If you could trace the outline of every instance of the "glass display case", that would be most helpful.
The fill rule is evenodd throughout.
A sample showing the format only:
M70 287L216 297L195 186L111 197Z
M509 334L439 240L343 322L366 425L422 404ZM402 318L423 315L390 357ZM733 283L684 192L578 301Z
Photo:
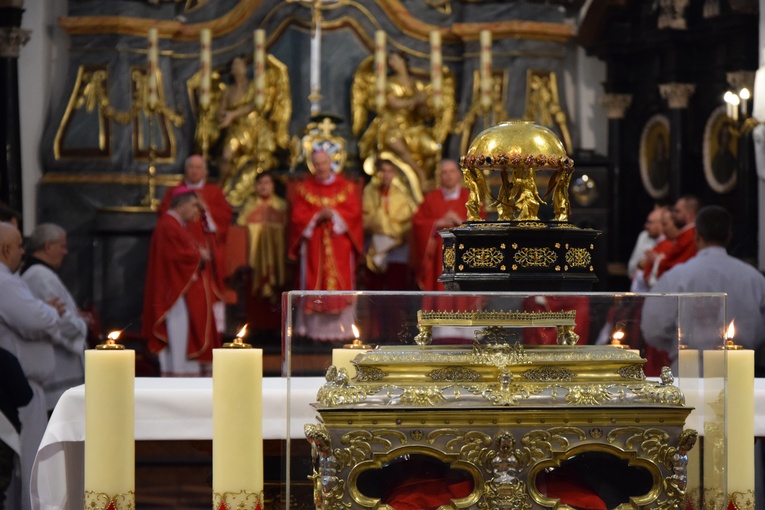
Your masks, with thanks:
M724 398L724 378L716 380L720 388L705 388L702 380L724 364L726 320L725 294L471 293L291 292L284 297L283 374L289 377L290 399L311 399L314 419L301 412L290 420L286 496L301 508L504 508L523 509L589 505L598 508L666 508L689 504L699 509L701 493L712 499L726 494L724 470L707 467L704 473L695 435L724 430ZM722 449L710 453L724 459L727 443L717 441ZM295 430L303 426L306 439L296 438Z

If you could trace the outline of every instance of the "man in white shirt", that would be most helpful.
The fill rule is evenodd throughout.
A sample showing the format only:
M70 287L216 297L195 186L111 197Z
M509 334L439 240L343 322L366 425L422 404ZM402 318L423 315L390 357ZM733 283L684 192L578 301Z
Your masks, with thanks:
M20 409L21 433L21 464L22 504L12 504L9 497L9 507L25 510L31 507L29 499L29 481L35 455L47 423L46 403L43 386L52 376L55 370L53 344L59 341L59 313L64 313L56 299L48 304L34 297L26 283L15 273L19 269L24 251L22 237L17 228L8 223L0 223L0 309L0 346L14 354L19 361L33 391L33 397L28 405Z
M27 242L27 255L21 271L22 278L27 284L35 297L46 302L56 297L64 306L64 312L59 322L60 328L60 343L54 344L54 350L56 370L52 378L44 384L48 412L52 411L63 392L84 382L84 353L87 337L87 323L81 315L73 297L55 272L60 268L67 253L67 235L63 228L55 224L46 223L37 226L31 234Z
M663 234L662 223L662 213L667 209L664 207L655 207L648 215L644 226L644 230L640 233L634 247L628 263L628 273L632 282L630 291L635 292L646 292L650 289L646 283L643 271L643 262L647 251L653 249Z

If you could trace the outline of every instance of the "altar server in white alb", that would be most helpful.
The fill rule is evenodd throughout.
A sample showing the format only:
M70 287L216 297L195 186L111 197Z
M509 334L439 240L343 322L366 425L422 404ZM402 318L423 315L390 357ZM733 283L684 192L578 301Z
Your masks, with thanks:
M683 323L694 330L683 333L683 343L694 349L710 349L722 344L721 320L735 320L735 342L748 349L759 349L760 358L755 361L758 367L762 368L765 342L765 276L752 266L727 254L726 247L732 238L732 216L720 206L707 206L700 210L696 218L695 240L698 251L694 257L663 274L651 289L651 293L699 293L722 292L727 293L727 305L723 311L711 300L692 296L683 301L679 314L687 319ZM646 298L644 306L641 327L646 342L658 348L667 350L674 359L677 349L677 337L678 301L667 298ZM726 312L727 317L720 317Z
M74 299L56 272L60 269L67 252L67 232L61 227L50 222L36 226L27 242L27 254L21 272L22 279L27 283L34 296L43 301L57 299L64 305L64 311L59 321L60 331L60 343L54 344L55 372L52 378L44 384L48 412L52 411L61 395L68 389L84 383L84 352L87 346L87 323L81 315Z
M7 223L0 223L0 299L0 346L14 354L19 361L33 391L33 397L28 405L20 409L21 433L21 471L22 503L14 502L13 495L9 493L8 508L19 508L25 510L31 507L29 499L29 481L34 458L47 424L46 402L43 385L52 378L55 368L53 344L59 342L59 315L63 310L56 299L46 303L35 297L25 282L15 273L19 269L24 251L22 237L17 228Z

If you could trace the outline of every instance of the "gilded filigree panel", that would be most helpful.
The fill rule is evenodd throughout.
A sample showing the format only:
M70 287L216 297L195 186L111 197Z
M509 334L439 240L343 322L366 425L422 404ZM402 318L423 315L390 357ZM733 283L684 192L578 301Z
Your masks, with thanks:
M517 251L514 257L514 260L523 267L549 267L556 261L557 257L556 253L548 247L543 247L541 248L522 248Z

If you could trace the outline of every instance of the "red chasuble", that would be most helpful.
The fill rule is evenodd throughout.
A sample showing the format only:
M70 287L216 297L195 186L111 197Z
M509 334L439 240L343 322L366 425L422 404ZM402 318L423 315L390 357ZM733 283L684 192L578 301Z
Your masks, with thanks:
M666 257L660 261L657 275L660 277L663 273L675 266L690 259L696 255L697 251L695 240L695 225L681 231L676 239Z
M321 183L311 177L295 185L290 194L290 205L292 209L290 220L288 251L288 258L301 262L299 290L354 290L355 262L361 252L363 244L363 233L360 191L357 185L337 174L331 183ZM335 211L345 222L347 230L340 234L335 233L333 220L315 224L308 237L304 237L304 233L316 214L325 206ZM307 311L318 313L339 313L348 305L348 300L331 300L325 299L318 303L307 303ZM301 246L305 243L304 256L301 261Z
M465 205L469 198L469 190L461 188L459 197L454 200L445 200L441 190L437 189L428 193L413 218L412 225L412 241L410 247L410 260L415 273L416 280L420 290L425 291L444 290L444 285L437 280L442 272L442 239L435 227L435 222L443 216L448 210L452 210L464 220L468 217Z
M216 185L205 182L201 189L194 189L206 205L209 215L215 224L215 231L212 232L204 216L197 220L188 224L187 228L192 237L202 246L207 246L213 256L213 263L212 272L216 286L214 292L218 300L222 299L222 295L224 272L224 246L227 232L233 216L232 210L220 188ZM177 186L167 190L164 195L158 211L159 216L163 216L169 209L174 190L179 187ZM187 186L185 183L180 186Z
M214 299L212 275L209 263L203 263L196 242L176 217L169 214L162 214L159 218L151 240L147 271L142 321L143 333L147 339L150 350L156 353L164 349L168 342L165 318L172 305L183 295L186 301L189 319L188 358L208 362L212 360L212 348L218 347L219 339L212 311L212 304Z

